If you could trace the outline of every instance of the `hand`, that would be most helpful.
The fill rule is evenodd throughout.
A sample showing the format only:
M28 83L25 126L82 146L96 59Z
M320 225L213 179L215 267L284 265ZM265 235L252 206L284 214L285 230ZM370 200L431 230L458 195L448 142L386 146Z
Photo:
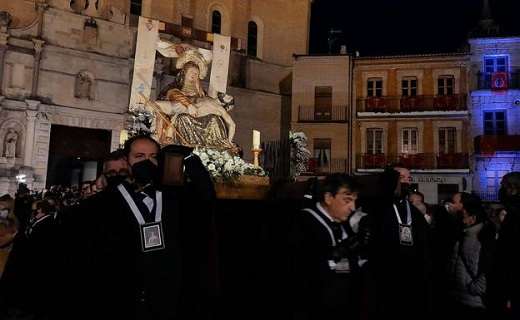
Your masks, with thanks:
M361 244L360 240L358 235L351 235L346 239L345 239L336 245L333 249L332 255L334 259L338 261L349 256L353 256L358 255Z
M194 117L197 117L198 116L198 112L196 107L192 104L189 104L187 108L188 114L189 114Z

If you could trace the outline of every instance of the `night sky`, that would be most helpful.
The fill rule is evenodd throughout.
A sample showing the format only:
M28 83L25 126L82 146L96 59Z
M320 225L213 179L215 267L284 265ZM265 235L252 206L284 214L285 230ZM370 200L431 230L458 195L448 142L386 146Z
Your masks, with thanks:
M331 28L341 30L341 34L333 34L336 38L331 48L332 53L339 53L340 45L346 45L349 52L359 51L361 56L433 53L449 53L456 52L458 48L465 44L469 32L477 26L482 16L482 0L350 0L342 2L341 0L314 0L312 4L310 42L310 54L326 54L329 50L328 40ZM488 0L492 17L496 23L500 25L501 32L506 30L513 35L520 36L520 14L511 7L515 0ZM339 9L345 6L349 9Z

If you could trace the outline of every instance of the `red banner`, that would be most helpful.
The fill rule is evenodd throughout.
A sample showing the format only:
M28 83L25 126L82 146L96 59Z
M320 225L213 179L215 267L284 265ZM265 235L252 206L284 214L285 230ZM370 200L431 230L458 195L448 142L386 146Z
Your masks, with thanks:
M497 137L495 136L489 136L485 135L487 136L481 136L480 139L480 151L482 156L487 157L493 157L495 154L497 150Z
M491 83L491 89L495 91L500 91L507 90L508 88L508 80L507 73L505 72L496 72L492 74Z

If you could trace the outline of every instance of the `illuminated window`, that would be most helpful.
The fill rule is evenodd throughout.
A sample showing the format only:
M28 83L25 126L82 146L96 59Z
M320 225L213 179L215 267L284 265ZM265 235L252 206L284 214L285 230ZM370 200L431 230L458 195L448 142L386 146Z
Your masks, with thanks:
M215 9L212 13L211 28L211 32L214 33L220 34L221 32L222 17L220 12L216 10Z
M316 138L313 140L314 150L314 157L317 161L317 165L321 170L323 172L328 172L330 167L331 157L330 159L331 151L331 139L323 138Z
M368 154L379 154L383 153L383 143L382 145L383 138L383 130L380 128L369 128L366 132L366 149Z
M247 54L250 56L256 57L257 55L257 46L258 32L258 28L257 24L253 21L248 22L248 28L247 49Z
M381 97L382 95L382 84L383 82L381 78L369 78L367 82L367 97Z
M402 132L402 148L401 152L405 154L414 154L418 153L418 129L416 128L404 128Z
M489 193L496 194L498 191L500 187L500 183L502 179L503 176L508 173L508 171L498 170L493 170L492 168L488 168L485 172L486 176L486 191Z
M484 72L492 73L493 72L508 72L508 56L506 55L501 55L499 56L488 56L484 57Z
M406 77L402 79L402 96L416 96L417 94L417 78L415 77Z
M439 128L438 134L439 136L439 153L456 153L456 128L447 127L445 128Z
M440 76L437 80L437 94L440 95L449 95L454 94L454 77L450 75L442 75L444 76Z
M484 127L484 135L503 135L507 134L506 121L506 111L494 111L486 111L483 113Z

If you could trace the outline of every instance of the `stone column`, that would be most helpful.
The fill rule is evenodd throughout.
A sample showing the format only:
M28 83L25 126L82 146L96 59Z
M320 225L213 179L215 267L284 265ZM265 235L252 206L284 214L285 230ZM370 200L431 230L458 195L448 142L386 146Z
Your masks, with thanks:
M7 27L7 25L4 25L0 26L0 94L4 93L2 89L3 81L4 66L5 54L6 53L8 46L8 41L9 35Z
M41 53L43 49L43 46L45 42L44 40L34 39L33 40L34 48L35 52L34 61L33 78L31 91L31 95L32 97L36 97L38 90L38 84L39 70L41 58Z
M26 111L27 119L25 139L24 160L23 159L24 166L32 167L33 152L33 148L35 140L35 122L37 114L36 110L41 101L30 100L26 100L28 107Z
M45 9L49 6L46 2L46 0L37 0L36 2L38 9L38 31L37 35L40 39L42 37L43 21L43 14Z

